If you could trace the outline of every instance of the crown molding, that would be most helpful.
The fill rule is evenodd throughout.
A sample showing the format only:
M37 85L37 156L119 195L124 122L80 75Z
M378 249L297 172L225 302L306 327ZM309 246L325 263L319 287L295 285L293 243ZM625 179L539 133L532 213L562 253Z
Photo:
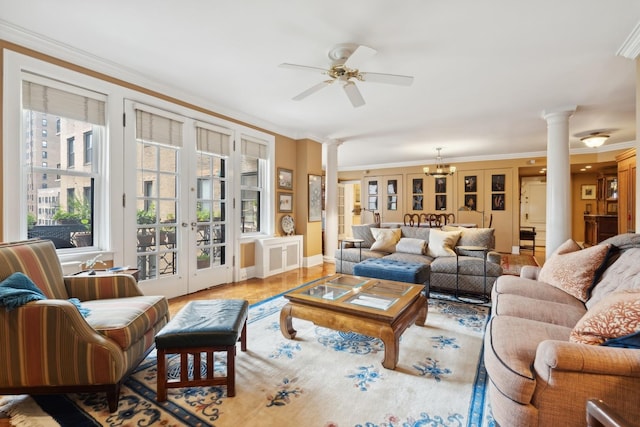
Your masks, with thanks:
M616 53L616 55L624 57L630 59L634 60L640 57L640 21L631 32L631 33L623 43Z
M229 118L260 129L297 140L300 136L296 132L244 113L233 110L214 104L209 100L148 77L114 62L68 45L0 19L0 39L20 46L96 72L179 100Z

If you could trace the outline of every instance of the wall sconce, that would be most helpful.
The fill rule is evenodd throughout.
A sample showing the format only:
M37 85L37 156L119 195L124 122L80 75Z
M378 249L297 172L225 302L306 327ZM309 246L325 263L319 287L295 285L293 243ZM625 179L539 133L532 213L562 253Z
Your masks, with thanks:
M436 171L430 171L430 167L424 167L423 171L426 176L431 176L437 178L445 177L445 176L454 174L456 170L456 166L450 166L447 168L444 163L440 154L441 148L437 148L436 167Z
M604 143L610 136L606 134L602 134L598 132L595 132L585 137L581 138L581 140L587 147L594 148L602 146Z

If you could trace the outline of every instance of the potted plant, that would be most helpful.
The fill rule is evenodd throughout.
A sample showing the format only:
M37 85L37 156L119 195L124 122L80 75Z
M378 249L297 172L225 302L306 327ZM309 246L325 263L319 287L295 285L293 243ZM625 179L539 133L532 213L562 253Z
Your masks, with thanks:
M207 253L201 253L197 258L197 268L200 269L206 268L210 267L210 255Z

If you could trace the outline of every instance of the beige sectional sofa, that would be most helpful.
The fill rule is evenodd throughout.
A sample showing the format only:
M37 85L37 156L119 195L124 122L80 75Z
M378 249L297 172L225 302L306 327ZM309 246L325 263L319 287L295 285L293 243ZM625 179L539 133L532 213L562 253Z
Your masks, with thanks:
M566 242L548 259L543 267L525 267L520 276L501 276L495 283L492 294L492 316L485 335L484 360L490 380L489 388L491 409L497 424L504 426L585 426L587 399L601 399L625 418L636 423L640 417L640 349L610 346L638 346L640 341L640 236L636 234L622 234L609 239L593 247L581 249L572 241Z
M459 250L459 258L457 263L454 248L462 246L480 246L492 249L495 245L494 228L475 228L443 227L443 230L420 227L402 226L396 229L381 229L375 224L353 225L352 232L354 238L363 240L361 249L357 244L345 243L335 252L336 273L353 274L353 268L357 263L372 258L381 258L412 263L421 263L427 265L430 270L426 284L430 290L452 292L456 291L456 268L458 268L458 288L461 295L480 295L484 293L489 297L494 280L502 274L499 253L488 251L486 264L487 274L486 292L484 288L484 275L483 252ZM396 241L384 242L384 234L388 235L395 232Z

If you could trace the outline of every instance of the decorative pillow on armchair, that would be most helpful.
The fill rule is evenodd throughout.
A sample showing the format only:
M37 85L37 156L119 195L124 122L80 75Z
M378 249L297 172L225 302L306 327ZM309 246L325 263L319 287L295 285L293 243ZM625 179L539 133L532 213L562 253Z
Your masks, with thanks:
M375 239L375 243L371 246L371 250L378 251L388 252L392 253L396 251L396 245L399 241L401 237L401 229L397 228L395 229L390 229L372 228L371 231Z
M598 345L602 344L609 340L627 336L640 331L640 290L625 290L611 293L590 308L574 327L570 336L570 341L587 344Z
M571 240L564 243L560 246L544 264L539 273L538 279L562 290L585 303L589 296L589 291L592 285L596 272L605 260L610 246L601 244L580 250L578 245Z
M455 256L456 254L454 248L460 237L461 233L460 231L448 231L450 232L439 230L434 228L430 230L429 240L428 244L427 255L433 257Z

